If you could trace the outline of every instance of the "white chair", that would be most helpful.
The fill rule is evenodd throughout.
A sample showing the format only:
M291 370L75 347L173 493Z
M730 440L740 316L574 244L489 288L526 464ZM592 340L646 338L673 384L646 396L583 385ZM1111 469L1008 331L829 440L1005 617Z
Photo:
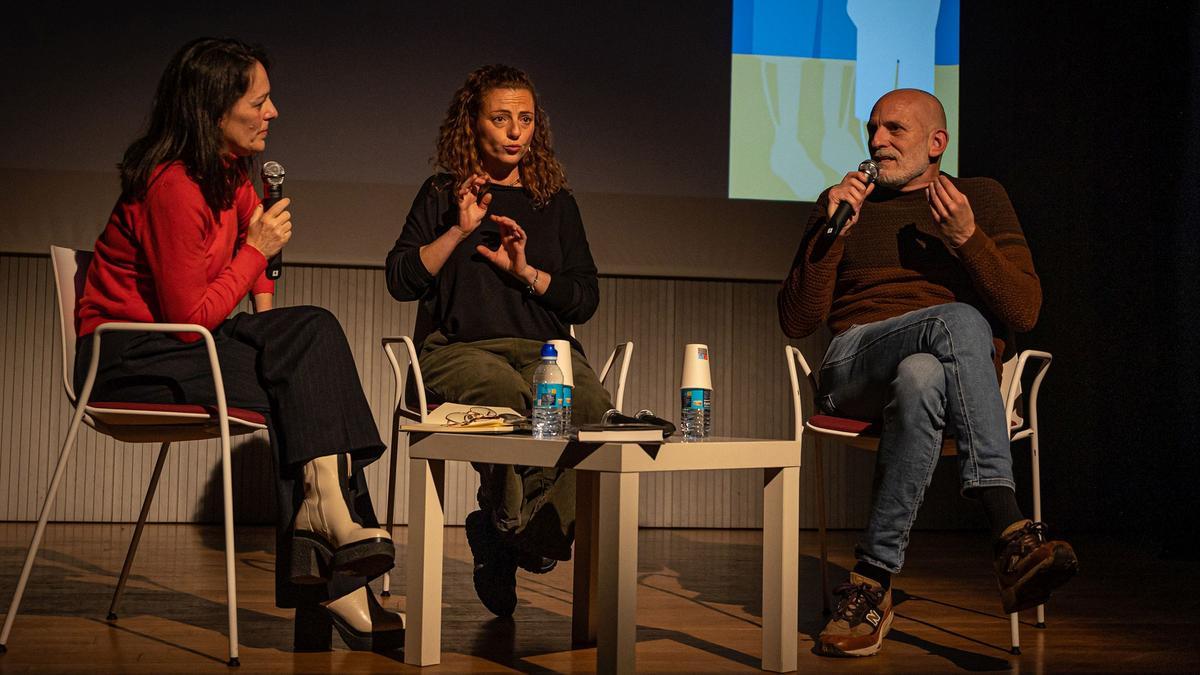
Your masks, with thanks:
M1034 521L1041 521L1040 476L1037 402L1040 386L1052 360L1051 353L1034 350L1024 350L1003 364L1001 387L1007 418L1010 422L1010 443L1029 438L1031 451ZM805 430L859 448L877 452L879 439L877 426L871 422L819 414L804 415L801 385L805 388L811 402L816 400L817 382L812 370L800 350L792 346L785 346L785 354L792 389L796 439L800 439ZM828 583L824 476L821 447L818 443L814 448L814 460L817 477L818 524L820 545L822 598L825 611L829 612L829 587ZM1038 369L1032 376L1027 402L1027 419L1023 418L1017 407L1022 397L1022 382L1026 366L1031 360L1039 362ZM1020 655L1019 620L1017 612L1010 615L1011 653ZM941 455L945 456L957 454L957 447L953 438L944 438ZM1036 628L1045 628L1044 605L1038 605ZM796 363L800 364L804 377L798 377Z
M415 344L411 336L391 336L381 338L381 343L392 367L395 380L395 393L391 428L392 432L388 490L386 527L389 532L393 531L395 488L398 465L398 448L403 418L424 423L431 408L428 402ZM604 385L613 369L619 362L614 405L621 412L629 365L633 351L633 341L616 344L608 357L599 375L600 384ZM396 352L396 344L405 346L402 355L412 372L412 381L406 392L405 370ZM383 578L382 595L390 597L390 573L386 573ZM409 400L406 406L406 398L417 397L415 409ZM575 336L573 325L570 329L571 337ZM419 324L423 318L418 317ZM479 461L487 461L481 457Z
M239 666L231 477L230 437L266 429L265 417L253 411L227 407L217 353L211 333L202 325L188 324L116 322L103 324L94 333L92 356L82 391L76 396L73 384L76 345L75 310L77 298L82 291L92 253L53 246L51 256L57 291L63 364L63 386L75 409L0 636L0 654L4 651L43 535L57 489L71 454L81 422L101 433L126 442L157 442L161 445L150 482L107 616L111 622L117 619L116 608L125 586L170 445L175 441L221 438L226 580L228 597L229 647L229 666ZM133 402L95 402L90 400L98 365L101 341L105 334L119 331L193 333L202 336L207 349L216 395L216 406L139 403Z

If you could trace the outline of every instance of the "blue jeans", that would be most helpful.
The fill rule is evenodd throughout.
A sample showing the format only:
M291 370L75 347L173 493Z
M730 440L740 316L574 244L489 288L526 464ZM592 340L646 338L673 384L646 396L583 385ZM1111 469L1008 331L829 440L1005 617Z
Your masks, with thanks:
M831 415L882 422L870 517L856 554L858 559L898 574L902 567L912 525L939 458L944 431L957 439L962 490L996 485L1014 488L1008 428L993 359L993 331L978 309L961 302L934 306L866 325L856 325L832 339L819 375L821 406Z

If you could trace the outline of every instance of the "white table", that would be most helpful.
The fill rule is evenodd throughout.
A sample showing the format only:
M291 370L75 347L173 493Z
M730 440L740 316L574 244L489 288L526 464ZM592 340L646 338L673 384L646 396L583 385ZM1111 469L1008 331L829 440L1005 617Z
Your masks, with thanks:
M574 644L598 644L598 672L635 673L637 550L639 478L640 472L765 468L763 510L762 669L785 673L797 669L797 583L800 445L798 441L716 438L694 443L670 442L660 445L628 443L583 443L560 440L536 440L524 435L489 436L451 433L410 434L409 536L407 550L407 621L404 662L420 666L439 664L442 593L445 461L471 461L546 467L558 466L577 469L577 507L572 634Z

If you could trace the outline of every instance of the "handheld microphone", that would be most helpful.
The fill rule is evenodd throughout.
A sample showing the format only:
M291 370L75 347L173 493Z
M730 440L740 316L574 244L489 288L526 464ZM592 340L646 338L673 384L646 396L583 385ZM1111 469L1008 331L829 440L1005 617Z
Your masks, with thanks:
M836 238L844 227L846 222L854 213L853 207L847 201L842 201L836 209L824 233L824 239L831 240ZM878 165L874 160L868 159L859 164L858 171L866 173L868 186L877 180L879 170Z
M276 204L283 196L283 185L285 174L284 167L276 161L269 161L263 164L261 172L264 194L262 201L264 212ZM276 280L281 276L282 268L282 252L278 252L269 259L266 273L267 279Z

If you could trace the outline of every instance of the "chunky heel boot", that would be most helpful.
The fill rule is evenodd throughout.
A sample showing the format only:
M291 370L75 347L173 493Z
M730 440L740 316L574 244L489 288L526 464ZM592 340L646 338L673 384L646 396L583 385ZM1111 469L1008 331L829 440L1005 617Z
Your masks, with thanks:
M337 456L323 456L310 461L303 466L305 497L297 512L294 529L291 581L298 584L324 583L335 573L373 578L394 567L395 549L389 533L381 528L363 528L351 518L343 487L347 479L348 465Z
M327 603L322 607L345 644L352 650L382 652L403 648L405 623L404 615L383 608L368 587L361 587L348 594Z
M299 531L294 534L292 543L290 563L291 575L291 582L296 584L309 585L327 583L332 573L332 565L333 553L325 540L313 536L311 532Z
M293 648L295 652L317 652L330 651L332 647L332 637L333 623L332 618L327 608L318 605L297 607L295 614Z

